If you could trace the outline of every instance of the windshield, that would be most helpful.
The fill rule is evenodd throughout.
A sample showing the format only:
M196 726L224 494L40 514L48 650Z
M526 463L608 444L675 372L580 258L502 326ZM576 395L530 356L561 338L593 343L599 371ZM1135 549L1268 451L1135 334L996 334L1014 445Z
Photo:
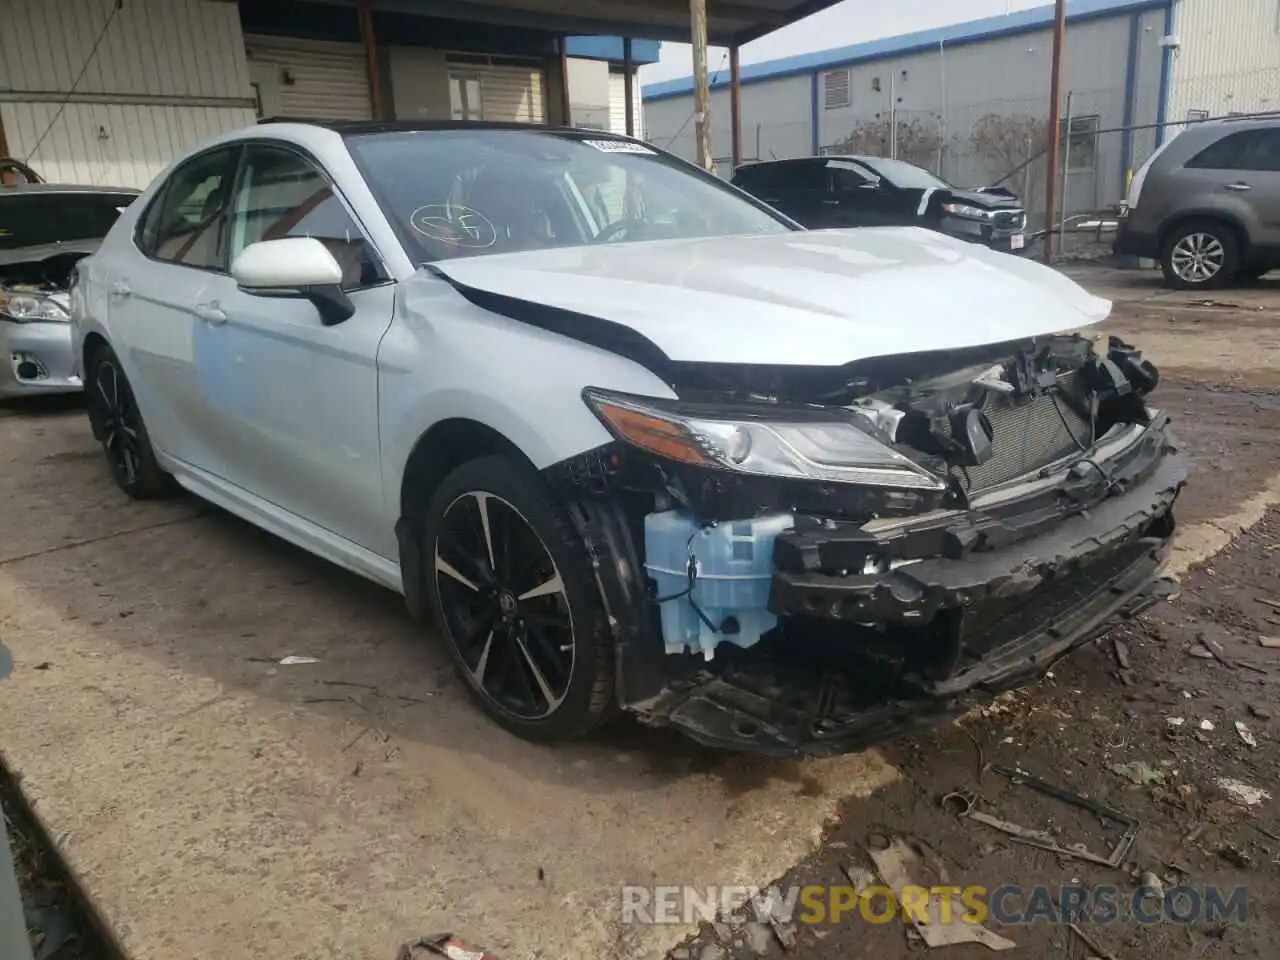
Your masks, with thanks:
M895 186L904 189L947 189L951 186L925 169L903 161L876 157L865 161L874 171Z
M640 143L584 133L553 133L531 130L457 129L361 135L348 140L351 152L411 256L419 262L525 250L647 240L781 233L795 228L717 179Z
M121 213L135 198L133 194L40 192L8 194L0 191L0 250L13 250L71 242L103 239Z

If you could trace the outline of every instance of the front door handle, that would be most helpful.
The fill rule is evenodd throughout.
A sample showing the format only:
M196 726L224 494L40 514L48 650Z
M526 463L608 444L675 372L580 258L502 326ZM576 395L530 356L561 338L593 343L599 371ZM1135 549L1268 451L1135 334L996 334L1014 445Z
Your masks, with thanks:
M194 309L195 314L202 320L211 325L218 326L226 323L228 319L227 315L215 302L213 303L196 305Z
M117 280L110 287L109 295L112 300L123 300L127 299L132 295L132 291L128 283L122 280Z
M1225 189L1234 192L1246 192L1252 189L1251 185L1243 182L1237 182L1225 185Z
M823 205L827 205L840 206L841 201L837 199L826 199L822 200Z

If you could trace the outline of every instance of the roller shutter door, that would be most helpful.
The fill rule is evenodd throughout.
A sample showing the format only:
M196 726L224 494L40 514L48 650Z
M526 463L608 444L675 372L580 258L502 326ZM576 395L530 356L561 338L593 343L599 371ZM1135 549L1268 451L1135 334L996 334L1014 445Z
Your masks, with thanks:
M479 81L481 95L480 118L489 121L546 123L546 79L544 70L531 64L498 63L478 57L449 56L449 69L451 86L467 86L467 80ZM455 114L460 120L467 117L475 118L475 105L468 97L466 117L460 116L457 107L459 100L454 96Z
M609 108L611 132L626 135L625 88L625 74L619 71L611 71L609 75ZM640 83L637 76L633 81L633 111L635 136L644 140L643 117Z
M280 113L286 116L311 119L371 120L370 96L363 51L359 44L246 35L245 44L251 64L270 64L278 68Z

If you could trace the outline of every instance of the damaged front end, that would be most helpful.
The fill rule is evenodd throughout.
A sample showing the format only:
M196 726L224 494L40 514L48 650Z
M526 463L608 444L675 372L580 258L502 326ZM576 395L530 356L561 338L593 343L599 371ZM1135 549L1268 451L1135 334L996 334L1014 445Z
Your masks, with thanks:
M1024 682L1103 630L1113 617L1138 612L1161 596L1159 570L1174 529L1173 505L1185 481L1185 465L1166 415L1146 405L1159 373L1131 346L1113 337L1103 349L1081 335L1058 335L1029 342L860 361L838 369L674 364L667 375L679 399L669 402L588 389L584 397L617 441L548 469L589 550L617 641L619 701L645 723L671 725L707 744L776 754L841 752L951 714L978 697Z

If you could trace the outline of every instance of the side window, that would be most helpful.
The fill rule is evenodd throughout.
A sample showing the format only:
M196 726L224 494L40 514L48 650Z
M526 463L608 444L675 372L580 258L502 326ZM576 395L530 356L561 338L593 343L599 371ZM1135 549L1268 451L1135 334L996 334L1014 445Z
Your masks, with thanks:
M823 164L819 161L799 160L778 165L777 183L789 193L806 192L826 193L827 189L827 181Z
M841 160L830 160L827 164L827 171L830 177L833 191L837 193L849 192L870 186L876 180L866 168L853 162Z
M200 155L177 169L173 174L155 203L147 212L140 236L145 251L156 259L195 268L220 270L224 268L221 245L227 202L234 178L239 148L226 148Z
M370 246L335 192L329 180L312 162L291 150L252 144L248 149L243 176L232 203L229 221L229 254L232 261L245 247L260 241L309 236L322 241L343 269L343 288L352 289L380 282L384 277Z
M1210 145L1185 164L1188 168L1225 170L1280 171L1280 129L1259 129L1234 133Z

